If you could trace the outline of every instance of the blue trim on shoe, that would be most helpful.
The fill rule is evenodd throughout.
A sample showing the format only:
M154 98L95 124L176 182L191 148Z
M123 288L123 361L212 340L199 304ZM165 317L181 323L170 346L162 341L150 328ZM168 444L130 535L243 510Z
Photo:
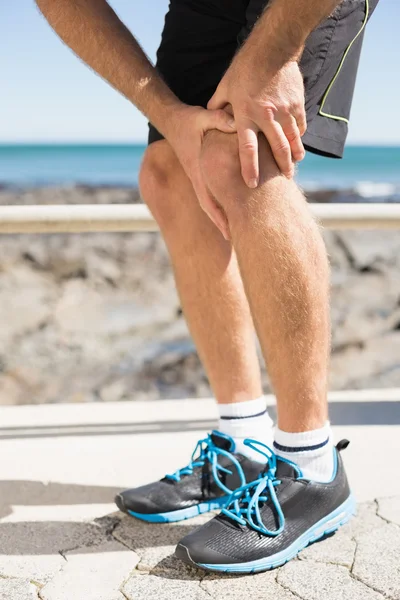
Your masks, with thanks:
M219 509L227 504L230 497L229 495L200 503L190 507L169 512L161 513L153 513L149 514L143 513L138 513L130 510L126 511L132 516L141 520L152 523L162 523L175 522L191 518L210 511Z
M340 506L318 522L304 533L286 549L266 558L256 560L243 563L229 564L212 564L194 563L200 567L212 571L217 571L229 573L251 573L268 570L281 566L293 558L308 545L318 540L326 535L335 531L349 520L355 511L355 502L354 498L351 494L348 499Z

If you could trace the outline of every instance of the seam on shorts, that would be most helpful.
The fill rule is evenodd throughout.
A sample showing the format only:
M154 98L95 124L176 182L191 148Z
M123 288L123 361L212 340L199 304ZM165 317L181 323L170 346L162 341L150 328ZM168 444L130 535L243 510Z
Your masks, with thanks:
M325 56L320 67L317 74L314 76L314 80L310 88L311 89L317 84L319 80L324 67L327 61L333 40L336 29L340 19L340 15L344 4L343 2L334 13L334 14L330 16L334 19L334 23L332 29L327 50L326 51Z
M318 111L319 115L333 120L345 122L345 123L349 124L349 119L345 117L341 116L324 113L323 110L325 103L328 98L329 94L338 78L341 72L347 57L353 45L359 37L363 32L367 24L370 12L369 0L365 0L365 16L363 20L362 25L360 29L347 47L343 55L336 72L324 94Z

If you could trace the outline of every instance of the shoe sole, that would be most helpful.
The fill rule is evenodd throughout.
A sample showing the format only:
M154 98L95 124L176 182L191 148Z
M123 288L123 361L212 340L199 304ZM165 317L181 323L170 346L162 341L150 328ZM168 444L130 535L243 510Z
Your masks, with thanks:
M226 496L208 501L183 509L161 513L151 513L151 514L135 512L125 507L122 496L118 495L115 499L115 502L118 508L123 512L138 519L151 523L165 523L176 522L192 518L204 513L223 508L228 502L230 496Z
M179 543L174 554L188 564L196 566L207 571L243 574L248 572L248 574L261 572L273 569L281 566L296 556L298 553L309 545L334 532L341 526L348 522L355 512L355 501L352 495L347 500L334 511L322 519L300 536L297 540L284 550L266 558L243 563L229 564L214 564L198 563L192 560L189 549Z

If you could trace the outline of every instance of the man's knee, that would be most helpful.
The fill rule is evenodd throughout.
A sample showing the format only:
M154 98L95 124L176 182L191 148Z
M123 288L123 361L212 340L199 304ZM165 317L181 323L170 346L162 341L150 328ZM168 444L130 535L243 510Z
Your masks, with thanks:
M229 219L229 213L237 208L241 210L245 209L249 201L254 202L253 195L245 183L242 175L239 154L238 138L236 134L227 134L216 131L210 131L204 140L201 159L204 178L209 189L224 209ZM284 187L287 180L279 171L267 141L260 136L259 141L260 183L265 193L263 200L264 204L275 195L272 188ZM269 187L272 194L269 194Z
M141 195L143 199L149 207L155 218L159 223L165 220L169 220L173 214L173 197L177 195L182 185L182 180L185 175L181 166L175 154L169 144L164 140L151 144L146 150L141 166L139 176L139 184Z
M238 182L240 178L240 165L238 149L238 143L236 134L226 134L215 130L209 131L204 139L201 156L201 166L204 179L206 185L221 204L226 208L223 204L230 192Z

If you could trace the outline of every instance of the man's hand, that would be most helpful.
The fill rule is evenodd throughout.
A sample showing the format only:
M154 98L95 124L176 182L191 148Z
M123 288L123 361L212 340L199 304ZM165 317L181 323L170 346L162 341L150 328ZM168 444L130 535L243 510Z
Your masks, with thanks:
M149 61L136 40L119 19L106 0L36 0L38 6L50 24L67 45L86 63L140 109L171 144L191 181L202 207L227 239L229 235L225 214L218 207L204 184L200 170L200 151L205 132L211 129L218 129L223 132L232 133L235 129L234 121L231 115L222 110L208 111L202 108L189 106L182 103L169 88Z
M200 154L205 133L213 128L226 133L234 133L236 130L234 118L224 110L208 110L198 107L184 105L172 116L166 132L166 136L191 182L201 206L226 239L229 239L229 229L225 214L218 206L204 183L200 167Z
M292 177L294 173L294 162L302 160L305 154L301 138L306 130L306 121L304 103L304 90L303 79L296 61L291 61L284 65L275 73L267 73L261 60L256 60L251 53L240 52L234 60L208 104L209 109L219 109L231 105L233 112L239 140L239 150L242 175L247 185L251 188L257 187L259 180L258 133L263 133L269 142L276 161L282 173L288 177Z

